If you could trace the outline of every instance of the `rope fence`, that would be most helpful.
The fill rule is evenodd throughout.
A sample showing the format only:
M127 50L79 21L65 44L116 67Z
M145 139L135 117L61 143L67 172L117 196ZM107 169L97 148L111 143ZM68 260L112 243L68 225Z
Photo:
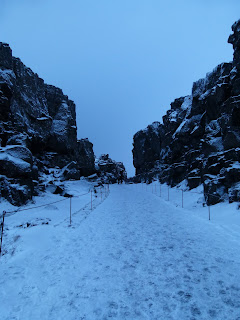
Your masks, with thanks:
M72 217L73 213L74 215L78 213L89 205L90 205L91 212L94 208L93 204L94 202L94 194L96 199L99 190L96 188L100 188L100 192L101 200L100 204L101 204L103 200L107 197L110 191L109 184L97 187L90 188L88 192L82 194L74 195L70 195L67 197L63 199L51 202L44 204L31 207L28 208L18 209L10 211L3 211L3 212L0 216L2 220L1 224L1 228L0 249L0 258L2 254L4 227L4 225L6 217L10 217L19 212L27 211L45 207L65 201L69 201L69 224L71 227L72 223ZM90 194L90 201L83 207L77 210L76 212L72 213L72 199L75 198L79 198ZM102 197L105 195L105 198Z
M175 189L175 190L180 191L181 191L181 205L183 209L184 207L184 192L186 192L186 191L191 193L200 195L204 197L205 199L205 204L207 205L208 209L208 219L210 222L211 218L211 208L210 210L211 204L209 204L209 197L214 197L218 199L221 199L221 196L215 194L200 192L189 190L184 190L183 188ZM162 197L163 193L162 187L166 185L160 183L159 186L159 194L158 191L158 185L156 184L149 184L149 186L146 182L146 190L147 192L150 186L151 186L152 193L160 197ZM167 185L167 201L170 201L170 191L171 187ZM144 183L141 183L142 187L143 190L144 188Z

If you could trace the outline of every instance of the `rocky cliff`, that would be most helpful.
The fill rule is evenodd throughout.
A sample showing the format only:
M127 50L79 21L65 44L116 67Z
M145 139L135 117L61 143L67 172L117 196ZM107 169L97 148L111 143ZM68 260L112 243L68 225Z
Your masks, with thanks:
M233 32L228 41L233 45L234 53L233 62L221 64L203 78L193 84L191 95L179 98L174 101L164 117L162 123L155 122L144 130L137 132L134 136L133 161L136 169L135 181L150 180L154 177L158 177L161 181L173 186L186 179L190 189L203 184L207 203L213 204L228 198L230 202L240 200L240 19L232 27Z
M114 160L111 159L108 154L102 154L99 159L96 159L96 166L97 174L100 179L103 183L121 183L127 179L127 174L124 166L122 162L118 162Z
M20 59L13 57L11 48L6 43L0 43L0 149L0 195L6 198L13 204L19 205L24 203L40 190L44 189L44 177L54 168L62 174L61 179L76 179L83 175L87 176L95 172L93 145L86 139L77 141L77 134L75 104L64 95L61 89L48 85L35 73L24 65Z

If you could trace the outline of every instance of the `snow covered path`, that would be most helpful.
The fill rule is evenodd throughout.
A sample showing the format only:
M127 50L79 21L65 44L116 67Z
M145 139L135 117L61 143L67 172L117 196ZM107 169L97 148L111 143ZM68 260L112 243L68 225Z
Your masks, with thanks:
M0 320L56 319L73 320L127 319L186 320L200 319L240 320L240 235L230 234L213 223L199 218L162 200L154 195L127 185L121 186L111 186L110 196L83 221L80 215L74 216L73 227L70 228L63 224L38 226L24 230L18 243L18 248L13 256L5 255L0 262Z

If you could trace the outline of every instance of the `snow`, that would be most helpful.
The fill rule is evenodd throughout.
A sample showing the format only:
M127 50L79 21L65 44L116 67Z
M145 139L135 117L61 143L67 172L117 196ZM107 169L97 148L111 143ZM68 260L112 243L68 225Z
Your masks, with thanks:
M51 129L56 135L60 135L61 136L65 135L67 130L68 130L69 123L72 119L72 116L68 105L64 102L63 101L61 105L59 108L58 112L55 117L52 123L52 129Z
M66 130L68 123L67 118L66 118L63 120L54 119L52 123L52 132L54 132L58 135L64 135L66 134Z
M188 118L189 115L191 111L192 101L192 97L190 96L186 96L181 106L181 109L185 111L186 111L186 113L185 117L173 135L173 140L179 132L181 132L185 125L187 129L188 123L191 121Z
M26 172L30 170L31 165L27 162L19 158L15 157L3 152L2 153L0 149L0 161L8 161L12 163L21 170Z
M222 137L212 137L208 140L208 144L214 146L217 151L220 152L224 151L223 140L222 142Z
M203 78L193 83L192 94L192 96L201 96L202 94L205 90L206 83L206 79L204 78Z
M172 111L169 115L169 120L173 122L176 122L178 114L178 112L179 111L176 110Z
M182 209L182 192L180 188L169 188L165 185L160 186L157 181L151 185L142 184L134 185L110 185L110 194L103 194L94 199L93 211L90 207L90 192L84 196L72 199L72 227L69 226L69 199L33 210L22 211L6 218L6 227L3 240L4 255L0 259L0 308L1 320L14 319L59 319L90 319L146 319L157 320L214 319L237 320L240 314L240 258L239 254L240 234L240 212L235 204L222 203L211 207L211 221L208 220L208 210L203 204L202 186L188 192L182 183L184 204ZM86 179L75 182L68 182L69 191L76 195L88 192L92 186ZM25 207L44 204L64 199L60 196L48 194L35 198L36 203ZM2 209L10 209L9 204L3 201L1 205Z
M200 100L204 100L209 96L215 93L216 91L216 86L215 86L211 88L206 91L202 94L200 95L199 100L200 102Z
M236 76L237 72L237 68L235 67L234 66L230 73L230 78L232 79Z
M30 150L23 146L19 145L11 145L4 147L0 147L0 154L4 155L4 153L5 153L14 158L14 162L16 162L16 163L20 160L28 162L32 162L32 154L30 151Z
M210 123L206 125L205 130L207 134L216 135L218 135L221 130L221 128L219 124L218 120L211 120L213 121L209 122Z
M144 129L137 132L136 135L140 133L144 133L143 132L145 133L149 131L150 130L157 135L159 134L159 129L161 125L161 123L157 121L155 121L150 125L149 125Z
M177 134L182 131L182 130L184 127L184 126L188 127L187 126L190 121L189 119L185 118L181 123L177 129L176 130L172 137L173 137L174 140L176 136L176 134Z
M231 171L231 169L240 169L240 163L237 161L236 161L233 163L227 168L226 169L227 172Z
M199 129L199 125L196 125L193 129L190 134L192 134Z
M153 130L157 132L158 131L160 126L160 122L156 121L154 122L149 126L153 129Z
M12 70L4 70L0 69L0 81L4 81L5 82L9 85L11 86L9 87L13 86L13 82L16 78L16 76Z
M51 120L51 117L38 117L37 119L38 121L42 121Z
M191 109L192 103L192 96L186 96L181 106L181 109L186 110L187 110Z

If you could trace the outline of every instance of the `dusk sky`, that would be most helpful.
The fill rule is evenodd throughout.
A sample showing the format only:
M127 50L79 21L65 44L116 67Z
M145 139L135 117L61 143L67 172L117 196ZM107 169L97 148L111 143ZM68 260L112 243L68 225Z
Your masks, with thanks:
M191 93L192 83L202 77L220 63L232 61L233 48L227 41L233 23L240 18L240 0L179 0L162 1L158 0L67 0L0 0L0 41L9 43L13 51L13 55L19 58L48 83L60 87L76 104L78 131L78 138L88 137L94 145L95 156L108 152L112 158L118 161L123 161L130 177L135 173L132 164L132 139L134 134L154 121L160 121L174 99Z

